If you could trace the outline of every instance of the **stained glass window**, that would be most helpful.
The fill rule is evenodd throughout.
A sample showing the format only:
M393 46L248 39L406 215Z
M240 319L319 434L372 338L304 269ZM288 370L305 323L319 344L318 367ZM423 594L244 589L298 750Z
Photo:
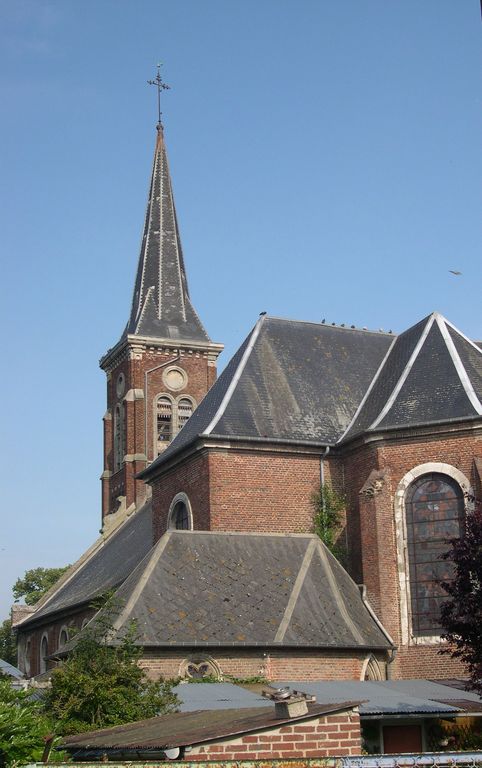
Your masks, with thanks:
M439 558L448 548L448 540L459 537L462 533L464 516L464 503L462 491L456 482L448 476L437 474L423 475L413 483L408 491L406 501L406 514L412 629L414 636L424 636L440 634L440 606L447 599L447 595L440 583L451 580L453 574L450 563Z

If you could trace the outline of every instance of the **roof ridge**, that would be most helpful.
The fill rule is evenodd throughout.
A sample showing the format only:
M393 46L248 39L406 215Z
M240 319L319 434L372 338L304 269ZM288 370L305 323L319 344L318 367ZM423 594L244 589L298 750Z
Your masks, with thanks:
M280 317L275 315L265 315L266 319L290 323L309 325L314 325L322 328L333 329L352 332L357 331L364 333L382 336L394 336L395 338L399 335L393 332L380 330L374 330L363 327L354 327L332 323L326 323L310 320L304 320L293 318Z
M259 334L261 327L266 316L260 315L251 335L248 345L244 352L242 357L225 393L220 405L208 426L201 434L205 436L209 435L224 413L236 388L240 378L243 372Z
M442 315L437 314L436 321L440 331L444 340L460 381L469 400L478 414L482 416L482 405L474 389L472 383L448 330L446 324L447 322Z
M153 548L146 564L130 596L126 602L124 607L112 624L112 629L108 636L112 638L121 627L124 621L129 615L132 609L137 602L148 582L149 578L157 563L162 553L166 547L172 532L168 530L159 540Z
M238 536L268 537L291 538L304 538L317 540L319 538L317 534L313 533L287 533L277 532L255 531L234 531L212 530L188 530L174 529L169 531L170 534L174 536L176 535L187 536L195 534L200 535Z
M389 357L398 337L395 336L377 370L354 415L347 427L337 442L337 443L341 443L344 438L349 432L356 421L370 394L381 374Z
M438 313L433 312L429 315L424 329L412 353L399 378L393 390L376 419L368 426L367 430L376 428L391 409L417 358L436 319Z

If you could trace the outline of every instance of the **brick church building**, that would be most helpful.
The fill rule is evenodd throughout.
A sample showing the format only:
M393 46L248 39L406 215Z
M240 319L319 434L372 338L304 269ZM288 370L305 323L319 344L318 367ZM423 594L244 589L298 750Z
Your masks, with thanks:
M134 620L146 667L152 676L262 675L273 680L370 679L460 676L464 671L456 661L440 654L439 608L445 596L438 581L451 576L439 555L447 548L446 540L462 533L468 497L480 494L482 467L482 350L436 311L399 335L262 316L216 381L216 361L223 345L211 341L190 300L162 128L159 124L140 255L129 321L120 339L99 361L107 379L107 408L104 418L104 470L102 474L102 532L98 539L33 609L17 605L14 618L19 639L19 665L30 677L44 673L69 649L69 635L97 617L92 601L114 589L119 606L110 643L116 643ZM313 495L323 484L346 500L340 540L347 552L344 568L313 533Z

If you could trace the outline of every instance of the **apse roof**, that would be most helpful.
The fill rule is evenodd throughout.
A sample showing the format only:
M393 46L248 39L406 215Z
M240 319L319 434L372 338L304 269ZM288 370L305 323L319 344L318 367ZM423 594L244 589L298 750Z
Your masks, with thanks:
M482 414L482 351L439 314L433 313L400 335L288 320L263 316L236 353L220 377L173 442L140 477L149 477L164 463L199 437L290 442L323 446L334 446L365 432L477 418Z
M477 418L482 414L482 351L438 313L433 313L395 339L372 381L351 423L343 436L343 441L363 432Z
M38 610L21 623L22 628L59 611L63 611L91 601L121 584L151 549L152 543L152 518L151 505L148 501L144 506L131 516L119 529L112 533L98 549L77 568L74 567L72 576L63 582L41 606Z
M116 600L123 608L115 620L113 636L117 642L135 621L137 633L136 643L146 646L301 646L333 648L390 648L391 643L363 601L358 588L347 573L316 536L203 532L199 531L168 531L116 592Z

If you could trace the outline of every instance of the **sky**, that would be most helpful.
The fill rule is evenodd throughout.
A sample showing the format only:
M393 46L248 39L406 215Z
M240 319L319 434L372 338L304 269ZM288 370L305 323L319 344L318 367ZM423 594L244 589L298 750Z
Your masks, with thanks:
M226 345L219 365L222 369L263 311L275 316L402 331L437 309L471 338L482 339L480 303L482 211L481 97L482 33L480 0L118 0L0 0L0 147L1 319L3 327L1 449L0 619L8 615L13 582L29 568L72 563L96 538L101 522L102 420L106 405L104 373L97 367L100 356L119 339L129 313L155 139L156 93L147 83L161 61L164 80L172 87L162 97L163 121L191 296L212 340Z

